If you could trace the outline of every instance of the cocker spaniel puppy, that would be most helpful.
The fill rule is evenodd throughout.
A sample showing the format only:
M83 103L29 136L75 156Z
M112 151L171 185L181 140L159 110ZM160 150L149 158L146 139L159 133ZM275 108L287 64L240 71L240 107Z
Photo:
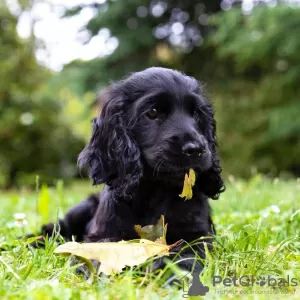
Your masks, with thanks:
M93 122L92 136L88 144L81 153L78 160L80 168L87 168L94 184L106 184L99 196L93 196L74 207L67 213L64 219L59 221L60 232L67 240L76 235L78 241L93 242L129 240L139 238L134 229L135 223L143 226L156 223L162 214L168 224L167 243L172 244L181 239L189 243L203 237L210 237L214 231L208 199L217 199L220 193L224 191L224 185L220 175L221 171L215 142L215 122L212 107L203 94L202 87L196 79L170 69L154 67L133 74L121 81L112 84L104 96L104 104L100 115ZM197 256L204 257L203 245L199 243L182 251L178 250L180 254L180 266L192 271ZM191 167L196 171L196 179L192 199L185 201L179 196L183 187L184 176ZM44 227L43 231L50 234L53 229L53 223ZM156 268L163 267L162 259L157 260Z

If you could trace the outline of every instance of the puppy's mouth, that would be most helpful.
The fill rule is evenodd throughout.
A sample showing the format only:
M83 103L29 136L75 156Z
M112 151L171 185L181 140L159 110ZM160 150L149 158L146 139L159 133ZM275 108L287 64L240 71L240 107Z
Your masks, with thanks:
M171 184L181 189L183 185L185 176L187 174L189 174L189 168L188 167L182 168L175 166L171 166L168 168L160 169L159 171L151 172L153 177L156 180L162 181L166 183L167 184Z
M164 179L173 180L178 180L180 183L184 181L185 174L188 174L188 168L187 170L167 171L163 171L156 175L158 176L156 176L159 180L160 178Z
M164 162L158 168L154 168L153 170L153 174L154 176L159 178L164 177L177 178L181 179L184 178L185 174L187 174L191 168L199 168L198 164L192 163L194 164L188 164L184 165L184 166L168 162Z
M204 155L197 157L191 158L164 152L151 159L147 158L147 156L144 157L147 166L151 168L148 169L152 175L154 177L158 179L171 179L171 180L175 179L182 180L189 171L189 169L194 169L201 173L203 171L207 170L211 164L209 153L207 151Z
M180 174L184 173L190 169L191 168L201 168L201 166L204 162L204 158L202 157L198 157L195 159L187 159L180 157L178 157L174 159L165 159L161 164L160 170L163 172L174 172Z

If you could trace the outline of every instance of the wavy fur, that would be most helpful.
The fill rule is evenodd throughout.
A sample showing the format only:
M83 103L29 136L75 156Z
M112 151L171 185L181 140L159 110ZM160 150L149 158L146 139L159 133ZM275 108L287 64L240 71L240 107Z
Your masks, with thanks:
M140 72L134 73L122 81L112 84L103 96L103 107L101 113L93 122L91 139L79 156L78 163L81 168L87 168L94 184L105 184L104 189L98 197L98 201L88 200L74 207L60 223L65 230L61 232L67 240L76 235L80 241L93 242L126 240L138 238L134 230L134 224L147 225L156 223L162 213L168 224L167 242L170 244L182 239L190 243L202 237L207 237L209 242L214 231L208 199L217 199L225 189L221 174L215 134L216 126L212 106L204 96L200 83L193 78L173 70L161 68L150 68ZM197 256L204 257L203 244L199 242L196 246L178 249L177 253L188 260L179 263L182 267L193 270ZM193 198L186 202L178 196L182 189L184 174L192 167L196 172L196 184L193 190ZM162 259L155 262L155 268L163 267ZM76 220L82 220L77 225ZM196 263L198 270L200 266Z

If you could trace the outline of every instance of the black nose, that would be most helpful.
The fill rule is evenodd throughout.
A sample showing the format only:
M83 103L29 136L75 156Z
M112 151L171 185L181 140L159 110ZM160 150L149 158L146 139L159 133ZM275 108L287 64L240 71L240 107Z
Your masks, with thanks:
M182 147L182 151L185 155L190 156L199 156L205 152L205 147L199 144L200 143L192 142L188 142Z

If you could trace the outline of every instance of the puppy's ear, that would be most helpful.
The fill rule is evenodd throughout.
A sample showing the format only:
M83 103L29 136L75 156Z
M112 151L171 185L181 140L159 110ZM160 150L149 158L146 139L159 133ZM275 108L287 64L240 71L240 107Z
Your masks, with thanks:
M205 115L206 114L208 123L204 134L208 142L208 145L212 155L212 165L206 172L200 173L197 177L197 184L201 191L206 194L210 198L216 200L219 198L220 193L225 192L225 186L223 181L221 177L221 172L222 170L219 163L219 159L218 154L216 149L217 145L216 138L216 122L215 122L213 110L211 104L206 107Z
M130 135L130 130L125 121L131 118L126 117L124 96L118 90L118 88L108 90L104 96L104 101L103 108L99 117L93 120L93 127L92 136L89 143L80 154L78 160L78 164L80 168L87 168L89 171L89 175L93 180L93 184L98 184L105 183L112 187L117 196L130 197L130 195L137 186L142 175L142 165L140 157L140 151L136 143Z

